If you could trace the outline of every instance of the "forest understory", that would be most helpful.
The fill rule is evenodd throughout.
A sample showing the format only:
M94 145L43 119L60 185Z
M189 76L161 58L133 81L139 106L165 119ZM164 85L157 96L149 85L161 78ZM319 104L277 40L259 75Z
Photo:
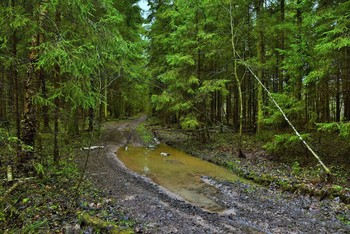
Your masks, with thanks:
M68 145L62 149L63 160L58 167L49 162L43 162L44 168L37 169L36 176L27 180L16 180L11 183L2 180L2 191L6 194L1 201L3 230L7 233L25 232L30 233L46 232L65 233L95 233L96 231L112 233L166 233L172 231L182 233L192 228L193 233L201 233L201 230L220 232L231 232L224 226L220 226L219 223L226 223L236 228L234 233L277 233L294 231L307 233L317 227L320 232L335 231L345 233L350 227L349 205L344 204L339 198L339 194L334 192L323 197L315 196L315 186L321 191L329 191L340 186L347 191L346 183L325 182L322 177L301 165L297 168L293 163L279 161L269 158L260 145L264 141L248 136L244 139L246 160L232 156L232 136L224 133L213 133L209 141L205 144L175 129L171 129L143 123L144 117L131 120L106 123L99 140L97 131L92 141L97 145L103 145L104 149L93 149L90 154L80 148L91 145L89 134L85 133L79 138L70 140ZM185 203L164 192L157 186L119 166L113 155L118 147L125 145L131 133L130 143L146 147L152 137L152 132L156 132L162 141L204 159L227 167L244 177L266 185L261 187L222 181L209 180L212 184L232 195L239 193L239 200L224 197L218 198L235 207L235 212L217 216L203 211L197 207ZM292 192L281 193L279 189L290 190L286 185L299 183L309 189L297 189ZM86 180L77 188L87 157ZM286 218L289 214L294 218L293 224ZM15 183L20 183L10 192ZM284 221L274 222L276 218ZM205 222L211 223L208 228ZM319 215L312 219L313 214ZM2 171L5 177L5 167ZM287 205L289 211L284 211ZM301 158L292 158L296 161ZM259 216L262 211L265 215Z
M53 162L52 158L47 157L53 149L52 141L53 133L42 134L42 142L43 146L39 152L40 160L35 163L31 162L21 167L18 166L18 162L9 162L6 156L9 152L7 145L1 145L0 150L1 159L0 202L0 233L7 233L119 233L134 233L133 229L135 222L129 219L116 205L115 199L103 193L92 185L83 172L85 163L90 154L87 150L80 150L84 147L88 147L97 140L98 132L82 132L79 136L60 138L60 150L62 158L58 164ZM8 181L6 165L13 165L13 181ZM29 173L18 169L23 168L34 168Z

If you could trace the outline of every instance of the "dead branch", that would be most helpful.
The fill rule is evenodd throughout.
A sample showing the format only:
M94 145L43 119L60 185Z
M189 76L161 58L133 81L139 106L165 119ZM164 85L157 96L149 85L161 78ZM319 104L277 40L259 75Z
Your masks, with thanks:
M10 188L10 189L7 190L1 198L0 196L0 202L4 201L6 197L10 194L19 186L20 182L17 182L13 184Z

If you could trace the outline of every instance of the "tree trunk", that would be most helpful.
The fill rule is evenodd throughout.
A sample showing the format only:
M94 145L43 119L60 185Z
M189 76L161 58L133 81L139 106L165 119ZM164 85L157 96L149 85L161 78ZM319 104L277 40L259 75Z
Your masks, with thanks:
M70 111L70 115L69 120L67 132L69 136L73 137L79 135L79 125L78 116L78 112L77 108L75 108ZM84 118L84 120L83 123L85 120Z
M344 107L344 121L350 121L350 54L349 56L350 48L348 47L346 47L344 53L345 57L344 62L345 62L344 67L345 69L343 77L344 77L343 85L343 89Z
M298 53L301 54L303 53L302 46L302 13L300 3L301 5L301 0L297 0L297 10L296 14L297 22L298 34L296 35L298 43ZM298 67L298 74L295 78L294 76L295 81L294 92L295 97L300 101L302 98L302 79L303 73L302 75L303 67Z
M54 100L54 104L55 104L53 117L54 119L54 140L53 159L56 165L57 164L58 164L60 160L59 139L59 127L60 107L60 99L61 98L57 97ZM54 87L57 91L60 87L61 77L61 69L59 65L55 65L54 72L55 72L54 77ZM61 13L59 9L60 6L58 4L56 11L55 18L57 28L58 27L60 27L61 17Z
M36 109L33 101L33 97L38 93L39 81L39 76L38 71L36 71L35 65L38 55L37 47L39 46L43 38L41 30L43 29L43 25L47 11L46 7L48 0L42 0L39 5L38 13L39 12L38 18L39 30L33 37L32 40L32 48L29 55L29 61L27 70L27 74L25 82L24 90L25 94L25 100L23 122L23 129L21 137L22 142L30 148L22 150L20 158L20 162L26 162L31 159L34 159L34 150L35 138L37 131L36 127L37 127Z
M7 120L7 110L6 112L7 107L7 103L5 99L7 99L7 97L5 89L5 70L3 66L1 66L1 72L0 89L0 94L2 98L0 99L2 99L0 103L0 120Z
M217 111L216 118L216 122L220 122L221 124L222 120L222 96L220 91L217 91L217 98L216 113Z
M46 105L45 104L42 108L43 126L43 131L46 132L50 132L49 119L49 107ZM45 99L47 99L47 92L46 81L46 77L43 71L42 71L40 75L41 81L41 87L42 97Z
M262 7L263 9L264 0L258 0L256 11L257 11L257 16L259 24L259 38L257 44L257 50L259 65L258 76L264 83L264 76L263 65L265 62L265 48L264 35L263 31L264 25L261 15ZM258 111L257 124L257 131L259 132L261 131L263 127L264 111L263 112L264 100L263 89L261 85L258 85L258 104L257 109L258 107L257 113Z
M226 124L229 125L230 125L230 120L232 108L232 100L231 96L232 97L231 93L232 93L231 89L231 85L227 85L228 95L227 93L226 100Z
M89 118L88 116L89 122L88 132L89 131L93 131L94 127L93 129L94 123L94 109L90 107L88 111L89 113Z
M341 103L340 94L341 93L340 86L340 68L338 68L338 73L336 77L336 95L335 106L336 104L335 111L335 117L334 121L339 122L340 122L341 107Z
M283 65L284 57L283 55L278 55L278 64L277 62L278 70L278 92L282 93L283 91L284 73L282 69L280 68L279 67ZM280 0L280 20L282 24L284 23L285 19L285 0ZM285 46L285 35L283 27L280 32L279 40L280 42L280 49L283 50L284 50Z
M59 97L56 97L54 100L54 104L55 104L53 116L54 120L54 144L53 155L53 159L56 164L58 164L60 159L59 142L59 125L60 105L60 101ZM55 68L55 72L54 85L55 89L59 89L60 77L60 69L58 65L57 64Z
M238 89L237 91L236 86L232 85L234 87L232 88L234 93L233 96L233 108L232 110L233 114L232 113L233 120L233 128L235 132L238 128L239 130L239 104Z
M31 150L27 149L23 150L21 156L20 161L25 162L29 160L34 158L34 152L33 150L35 140L36 130L36 112L34 104L32 101L33 96L37 93L37 85L38 75L35 71L33 59L34 59L36 55L34 51L30 56L30 62L27 73L25 84L25 103L24 110L23 129L21 137L22 142L29 147L33 148Z
M319 108L320 114L319 112L320 119L318 119L322 122L329 122L330 118L329 96L329 89L328 80L328 76L323 78L322 79L319 83L318 89L319 93L319 104L320 110Z
M21 123L20 125L21 119L20 111L19 94L20 93L19 86L19 80L17 64L17 42L18 44L17 33L15 29L12 34L12 54L14 63L12 65L12 72L14 83L14 97L15 113L16 131L16 135L18 139L21 139ZM20 157L20 146L18 146L17 151L17 157ZM13 0L12 3L12 7L13 9L16 5L15 0ZM20 158L18 158L19 160L20 162Z
M237 53L235 41L235 34L234 30L235 28L233 16L232 10L233 11L232 3L230 1L230 20L231 46L233 58L234 59L233 63L233 70L234 80L237 86L238 94L239 115L239 138L237 151L238 157L242 158L246 158L242 151L242 137L243 131L242 133L243 127L243 108L242 91L241 86L242 82L238 75Z
M216 92L214 92L208 95L211 95L210 110L210 119L211 123L215 122L215 113L216 97Z
M104 96L103 111L103 119L106 119L108 116L108 81L107 77L104 77L104 94L103 98Z

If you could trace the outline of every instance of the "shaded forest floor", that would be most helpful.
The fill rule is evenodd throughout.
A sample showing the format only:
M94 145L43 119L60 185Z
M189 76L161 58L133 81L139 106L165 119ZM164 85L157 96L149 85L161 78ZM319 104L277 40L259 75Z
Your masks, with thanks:
M16 169L16 159L10 164L11 155L14 158L6 145L0 148L1 161L0 200L0 233L97 233L133 233L134 221L129 219L116 205L115 198L107 196L93 186L89 180L83 179L79 186L82 169L89 151L80 149L90 145L90 132L81 132L81 136L68 137L60 140L61 147L60 148L61 160L58 166L52 162L52 133L41 134L41 143L43 146L38 153L39 160L34 164L34 170L27 175ZM6 181L6 165L11 164L14 168L13 174L15 179L11 182ZM24 166L32 166L32 162ZM78 168L79 164L83 165L79 168ZM77 164L78 158L80 163Z
M218 133L211 135L211 140L205 144L188 135L173 129L165 129L158 126L149 126L158 133L161 139L169 144L202 158L230 168L236 173L266 185L268 188L215 180L211 178L204 178L205 182L219 189L217 200L224 203L228 210L222 213L210 213L173 196L159 186L123 167L114 155L118 147L124 146L127 142L141 146L152 139L146 128L137 127L145 118L107 123L99 139L96 133L92 140L97 145L104 145L103 149L89 151L79 150L90 145L89 134L83 131L81 137L74 137L61 141L61 164L55 167L49 156L52 151L50 134L42 136L42 159L35 167L36 172L27 180L23 179L12 182L1 181L0 192L1 196L0 207L0 229L6 233L144 233L203 233L203 229L208 233L262 233L311 232L316 230L321 233L331 232L346 233L350 228L349 222L350 216L349 207L340 202L337 193L347 191L347 182L341 183L336 176L333 182L325 182L317 167L314 173L302 165L297 165L295 157L290 163L283 162L283 158L270 158L262 148L262 140L252 136L245 136L245 153L248 159L239 159L232 156L232 134ZM320 191L335 191L331 194L322 193L319 197L304 195L313 190L305 188L316 188ZM87 177L78 189L80 175L87 160ZM290 190L288 184L302 184L290 193L280 193L279 188ZM1 177L6 179L6 166L9 160L2 160ZM25 176L15 170L14 174L16 178Z

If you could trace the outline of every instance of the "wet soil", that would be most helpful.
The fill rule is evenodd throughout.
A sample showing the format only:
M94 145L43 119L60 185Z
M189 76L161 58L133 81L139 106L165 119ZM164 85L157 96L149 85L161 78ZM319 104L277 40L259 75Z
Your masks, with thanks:
M350 211L338 209L340 205L338 199L318 201L318 199L294 194L284 193L263 187L236 182L218 181L208 177L202 177L203 181L217 188L219 192L211 197L227 209L222 212L209 212L187 202L177 195L170 192L154 183L149 179L132 172L123 165L117 157L116 153L119 147L123 147L127 144L142 145L142 140L136 135L135 126L146 119L142 118L120 122L110 122L106 124L99 140L96 144L103 145L103 149L92 150L88 161L87 174L96 187L103 191L106 196L115 198L116 202L115 206L137 222L134 232L147 233L350 233L350 226L341 223L336 216L345 215Z

